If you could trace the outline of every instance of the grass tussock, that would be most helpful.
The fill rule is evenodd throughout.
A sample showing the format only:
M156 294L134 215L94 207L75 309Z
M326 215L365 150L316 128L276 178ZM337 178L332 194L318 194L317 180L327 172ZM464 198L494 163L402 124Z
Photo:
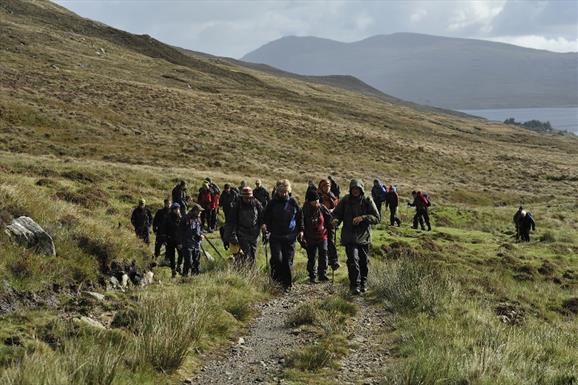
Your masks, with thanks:
M323 338L298 350L293 352L288 355L286 365L290 368L298 370L311 372L319 370L323 368L336 368L339 359L347 353L348 347L348 343L344 336L338 335Z

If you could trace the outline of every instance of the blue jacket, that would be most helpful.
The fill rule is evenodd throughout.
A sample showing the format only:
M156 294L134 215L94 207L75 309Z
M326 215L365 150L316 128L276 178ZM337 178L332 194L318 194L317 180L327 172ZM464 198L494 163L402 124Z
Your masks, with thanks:
M201 221L197 218L193 218L187 215L181 222L181 243L184 248L200 250L202 230Z
M271 234L271 239L295 241L299 232L303 231L302 212L297 202L293 197L283 200L276 195L271 201L270 201L265 210L264 215L264 222L266 225L268 230Z

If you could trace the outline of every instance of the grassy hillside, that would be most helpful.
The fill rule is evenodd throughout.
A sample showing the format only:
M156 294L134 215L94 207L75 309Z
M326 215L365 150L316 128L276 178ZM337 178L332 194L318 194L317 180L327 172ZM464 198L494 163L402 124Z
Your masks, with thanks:
M372 254L372 294L378 306L388 306L391 326L381 337L395 354L383 375L387 381L402 384L466 383L571 384L576 368L577 229L578 139L572 136L542 135L505 125L493 124L332 87L244 67L216 58L186 55L147 36L135 36L77 16L49 2L4 0L0 5L0 214L3 222L20 215L30 215L54 236L58 256L50 259L14 245L0 231L0 382L11 384L148 384L175 383L198 368L198 354L220 346L245 327L255 314L252 305L275 294L262 271L248 273L231 270L226 259L203 265L205 273L191 280L171 281L165 268L153 269L161 283L145 289L134 288L124 293L106 287L104 273L111 263L149 265L151 252L134 238L128 217L137 199L144 196L155 209L179 179L185 178L195 190L203 177L211 176L220 184L262 178L269 187L280 176L296 181L296 196L302 197L306 180L335 174L344 187L349 177L362 177L368 183L377 175L399 187L402 199L401 215L406 227L413 213L404 206L412 189L428 190L433 200L433 233L377 226ZM527 206L537 219L538 230L530 244L518 245L512 238L511 216L519 203ZM339 367L329 363L322 367L288 366L286 379L298 383L313 383ZM304 254L299 250L296 261L297 282L304 281ZM101 321L105 329L95 329L78 320L83 316ZM87 289L106 293L104 302L85 295ZM343 348L345 331L334 330ZM336 279L345 287L343 268ZM265 266L261 250L258 265ZM191 301L176 307L183 297Z

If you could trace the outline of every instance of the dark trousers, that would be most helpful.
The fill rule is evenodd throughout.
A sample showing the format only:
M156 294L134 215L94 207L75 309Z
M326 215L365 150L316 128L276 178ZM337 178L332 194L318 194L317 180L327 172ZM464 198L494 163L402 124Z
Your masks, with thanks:
M143 240L146 244L149 244L150 243L149 232L149 228L147 227L142 227L140 228L135 228L135 232L138 238Z
M365 285L367 281L368 271L368 259L369 245L365 244L349 244L345 245L347 257L347 263L350 286L353 289Z
M209 219L210 219L210 221L209 225L211 230L216 230L217 224L217 209L212 209L210 213L211 215Z
M396 216L397 212L397 206L391 206L389 207L390 211L390 225L393 226L396 224L399 226L401 225L401 220Z
M338 261L338 258L336 244L336 230L332 228L333 229L328 229L328 242L327 246L328 254L328 264L331 266L335 265Z
M285 288L290 288L292 285L292 267L295 250L295 240L286 240L270 239L270 243L271 255L270 259L271 269L271 276L274 281L280 283Z
M167 242L166 236L161 234L156 234L155 241L154 255L156 259L160 256L161 248L164 244L165 248L165 252L166 252L166 248Z
M427 224L428 230L431 230L431 228L428 211L426 207L425 209L417 209L413 219L413 228L418 228L418 222L423 231L424 229L425 231L424 223L424 221L426 226Z
M187 276L191 270L193 275L200 273L200 250L192 248L183 248L182 253L184 261L184 265L182 275Z
M519 231L521 241L526 242L530 242L530 229L528 229L520 228Z
M216 210L214 209L205 209L201 214L201 222L203 227L206 227L207 230L214 230L216 227Z
M252 240L254 239L239 238L239 245L244 255L242 263L253 265L255 264L256 255L257 251L257 239Z
M176 274L176 264L175 260L176 246L174 243L170 242L169 241L166 245L166 250L165 259L169 261L171 269L172 275L174 278Z
M315 278L315 267L318 254L317 272L317 276L322 277L326 275L328 262L327 258L328 252L328 240L324 240L320 242L315 244L308 244L307 249L306 249L308 258L307 269L310 278Z
M381 210L383 202L381 201L374 201L376 205L377 210L381 217Z

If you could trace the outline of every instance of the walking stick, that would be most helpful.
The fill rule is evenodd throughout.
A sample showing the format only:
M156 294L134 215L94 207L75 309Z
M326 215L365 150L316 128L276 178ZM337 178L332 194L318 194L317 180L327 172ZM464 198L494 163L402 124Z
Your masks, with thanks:
M206 237L204 238L215 251L220 258L223 259L223 257L219 251L210 240L208 237Z
M208 262L212 263L214 262L214 258L209 254L208 254L202 246L201 244L201 250L205 256L205 258L206 258Z

